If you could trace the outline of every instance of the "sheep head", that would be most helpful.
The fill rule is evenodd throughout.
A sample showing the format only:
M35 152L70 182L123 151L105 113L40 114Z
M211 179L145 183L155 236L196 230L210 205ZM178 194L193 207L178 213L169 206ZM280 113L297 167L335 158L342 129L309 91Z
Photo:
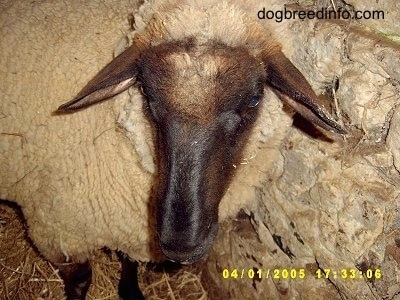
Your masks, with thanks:
M338 133L345 132L326 112L304 77L282 53L277 46L273 52L261 49L256 56L244 46L232 47L218 41L199 42L194 37L179 41L168 41L154 45L142 43L140 39L103 69L72 101L60 106L59 111L70 111L87 106L112 96L126 89L134 83L138 84L147 100L149 116L157 132L157 139L159 180L157 198L157 232L162 250L167 257L178 262L187 263L195 261L205 254L211 246L217 232L218 224L218 207L233 174L233 166L240 158L241 153L259 110L259 103L263 98L264 84L270 85L278 94L307 119L325 129Z

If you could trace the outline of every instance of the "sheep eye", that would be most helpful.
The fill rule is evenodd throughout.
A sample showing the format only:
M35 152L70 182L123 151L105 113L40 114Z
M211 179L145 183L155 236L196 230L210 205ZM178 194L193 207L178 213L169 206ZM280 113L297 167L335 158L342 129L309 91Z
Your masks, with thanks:
M142 85L139 85L140 93L141 91L142 95L147 96L147 94L146 94Z
M250 100L248 104L248 107L251 108L255 107L259 104L260 100L260 96L258 94L257 96L253 96Z

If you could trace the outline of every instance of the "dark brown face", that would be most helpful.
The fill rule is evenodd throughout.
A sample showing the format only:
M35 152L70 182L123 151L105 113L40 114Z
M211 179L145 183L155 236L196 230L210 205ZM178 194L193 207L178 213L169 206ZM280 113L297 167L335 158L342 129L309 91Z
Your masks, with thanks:
M184 46L176 43L156 46L145 52L138 65L138 78L148 102L148 107L151 118L157 130L157 138L159 170L159 186L157 200L157 229L162 251L170 259L184 263L193 262L205 254L211 246L218 229L218 205L230 181L233 171L233 164L237 163L251 127L257 117L258 103L262 98L265 79L265 72L262 65L245 50L215 44L198 46L193 44Z

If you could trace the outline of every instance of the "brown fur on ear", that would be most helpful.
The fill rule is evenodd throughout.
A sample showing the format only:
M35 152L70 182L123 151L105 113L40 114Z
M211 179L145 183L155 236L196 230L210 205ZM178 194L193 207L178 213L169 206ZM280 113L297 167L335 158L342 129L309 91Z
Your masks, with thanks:
M276 90L281 97L285 101L299 113L308 120L317 125L329 131L341 134L345 134L346 130L333 119L327 111L312 89L310 85L302 74L281 51L268 55L264 61L266 67L267 77L267 83Z
M59 107L57 111L62 112L71 111L85 107L111 97L125 90L135 82L136 74L136 62L138 58L140 50L135 47L135 45L133 45L127 49L113 60L96 75L78 94L75 98Z
M60 112L67 112L86 107L111 97L124 91L136 82L137 70L137 62L141 55L149 46L153 38L163 35L164 28L160 22L154 21L148 25L148 30L141 34L136 35L131 46L114 59L99 72L78 94L74 99L60 106L57 111Z

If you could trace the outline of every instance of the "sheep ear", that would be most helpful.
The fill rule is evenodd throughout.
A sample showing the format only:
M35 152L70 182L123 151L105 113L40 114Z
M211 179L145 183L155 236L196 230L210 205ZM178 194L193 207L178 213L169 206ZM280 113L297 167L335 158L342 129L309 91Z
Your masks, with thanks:
M79 93L74 99L62 105L58 109L59 112L66 112L71 111L85 107L111 97L125 90L133 84L135 83L137 70L136 67L136 62L139 55L137 47L131 46L113 60L100 71Z
M280 50L278 52L270 56L265 60L267 76L267 83L277 91L278 95L306 119L319 126L334 133L345 134L346 130L341 126L332 118L314 92L310 85L302 74Z

